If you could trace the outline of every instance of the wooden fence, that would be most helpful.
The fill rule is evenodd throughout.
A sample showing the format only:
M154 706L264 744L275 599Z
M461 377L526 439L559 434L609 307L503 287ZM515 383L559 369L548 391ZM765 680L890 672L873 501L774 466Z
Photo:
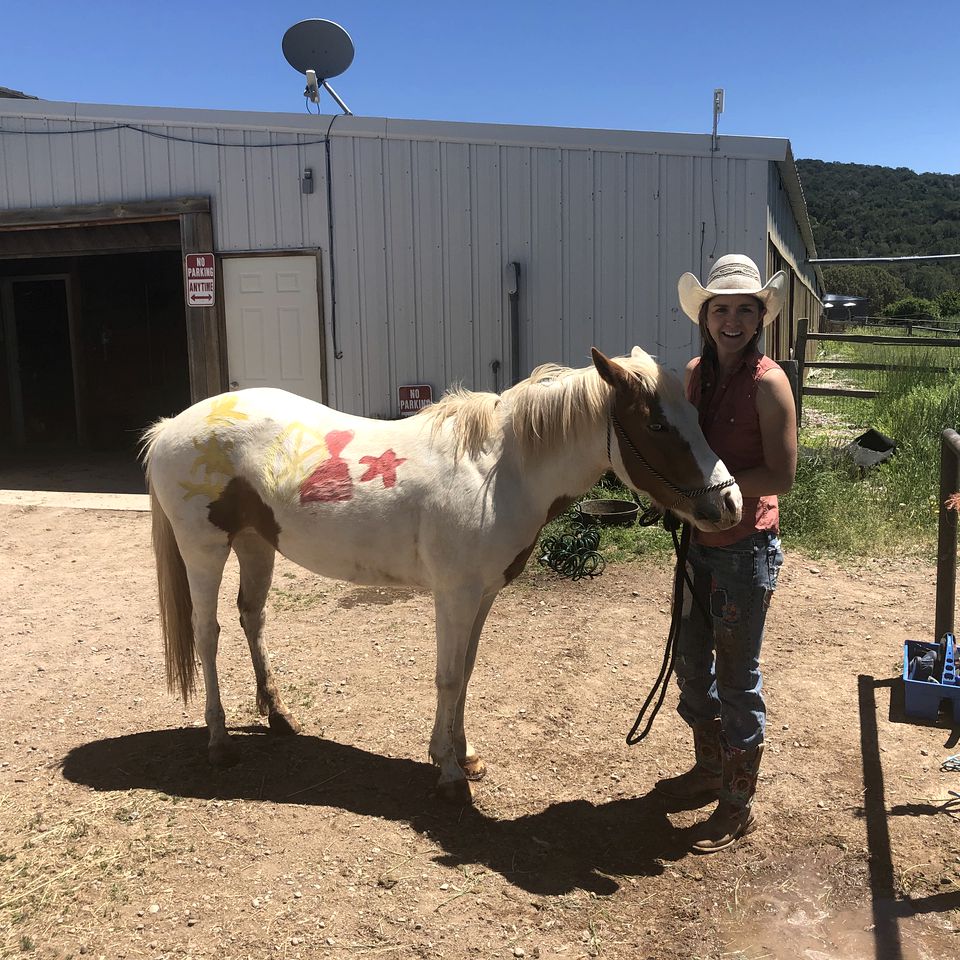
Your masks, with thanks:
M794 355L797 367L795 388L798 427L802 413L802 397L812 395L853 397L870 399L877 396L880 391L848 387L829 387L807 386L804 382L805 371L816 369L830 369L843 371L862 370L907 370L912 368L904 365L847 361L807 361L806 356L807 346L810 341L874 344L929 348L960 347L960 338L934 337L922 337L862 334L826 333L810 330L808 318L801 318L798 323ZM947 368L929 367L935 372L944 372Z
M960 333L957 325L946 326L929 317L895 318L872 316L863 316L840 320L832 317L826 319L834 332L842 332L843 327L863 327L904 328L908 337L915 332L942 334L956 334Z

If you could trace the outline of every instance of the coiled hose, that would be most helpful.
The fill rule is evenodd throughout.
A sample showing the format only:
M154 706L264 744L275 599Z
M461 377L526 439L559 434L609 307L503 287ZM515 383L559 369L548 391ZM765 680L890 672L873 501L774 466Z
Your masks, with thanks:
M575 581L585 577L593 578L602 574L606 563L598 551L601 534L597 526L582 526L570 533L544 538L541 542L541 550L537 561L542 565L547 566L559 575Z

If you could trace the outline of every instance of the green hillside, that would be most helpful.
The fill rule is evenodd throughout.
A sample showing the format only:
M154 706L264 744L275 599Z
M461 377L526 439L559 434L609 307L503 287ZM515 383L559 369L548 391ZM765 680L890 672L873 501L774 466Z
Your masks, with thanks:
M797 164L820 257L862 257L960 253L960 175L918 174L908 169L800 159ZM829 292L871 297L871 313L909 295L949 304L951 291L960 291L960 260L917 264L862 267L848 265L823 268Z

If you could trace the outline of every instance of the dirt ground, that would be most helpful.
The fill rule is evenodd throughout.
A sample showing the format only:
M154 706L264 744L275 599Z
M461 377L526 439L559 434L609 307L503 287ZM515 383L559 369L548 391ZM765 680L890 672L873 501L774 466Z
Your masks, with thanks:
M539 957L947 960L960 955L960 805L947 791L960 789L960 774L941 772L941 761L957 751L959 728L905 719L899 677L904 639L932 639L935 570L914 559L845 565L789 554L771 612L764 661L770 724L758 795L761 829L730 852L705 858L687 854L683 831L706 812L667 810L650 790L657 777L684 769L691 750L671 692L648 740L631 748L623 742L640 702L657 675L669 620L670 564L652 562L611 567L596 581L571 583L534 568L501 595L488 621L468 702L468 731L490 768L472 809L445 809L431 796L435 775L425 756L434 711L432 605L430 596L323 581L283 561L279 564L269 607L271 655L286 700L305 727L302 737L281 739L267 734L255 712L252 670L234 609L236 567L229 566L223 592L220 664L225 709L243 755L240 764L222 772L207 766L201 700L185 706L165 691L147 514L0 506L0 688L6 721L0 748L0 951L6 956L125 958Z

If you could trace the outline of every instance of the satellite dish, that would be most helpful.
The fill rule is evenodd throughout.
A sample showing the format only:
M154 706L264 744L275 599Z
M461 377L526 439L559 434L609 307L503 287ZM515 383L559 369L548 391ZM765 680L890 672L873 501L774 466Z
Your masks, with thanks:
M333 21L322 19L307 19L294 24L285 32L282 42L282 51L286 60L298 73L305 74L312 69L321 82L341 74L348 69L353 60L355 51L352 39L343 27Z

